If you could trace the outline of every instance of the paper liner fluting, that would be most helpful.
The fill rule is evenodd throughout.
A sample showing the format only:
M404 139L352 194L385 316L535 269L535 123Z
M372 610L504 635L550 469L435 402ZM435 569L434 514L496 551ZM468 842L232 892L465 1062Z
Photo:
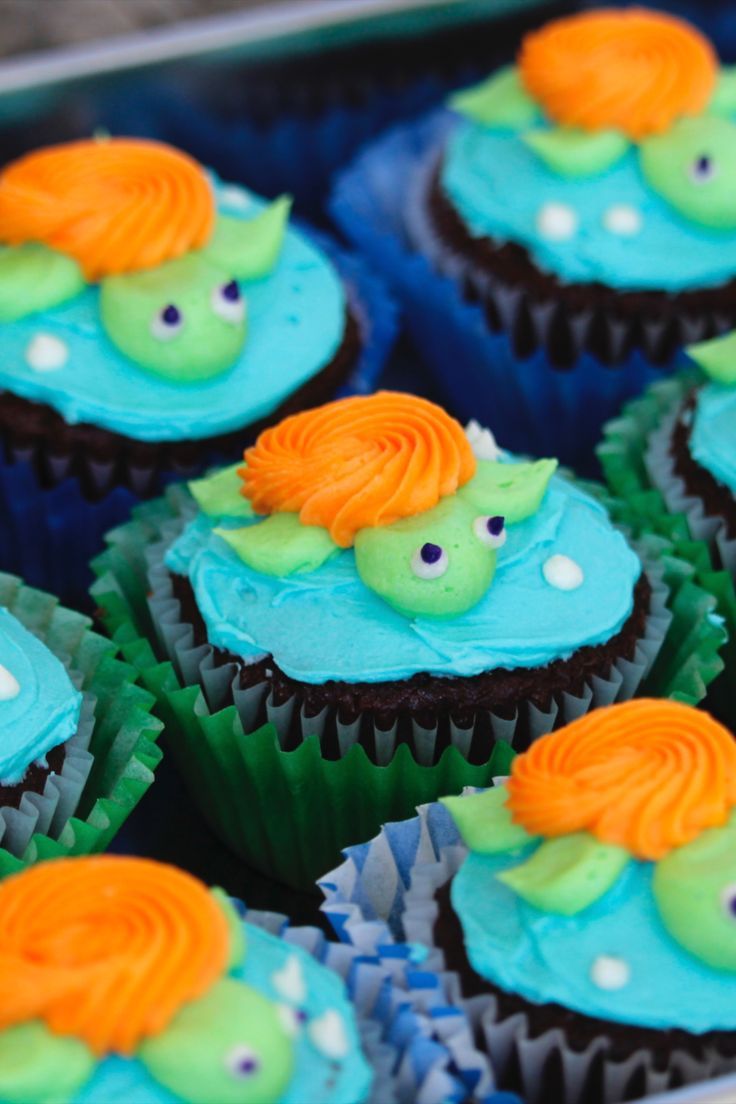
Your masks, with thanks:
M451 1013L444 1017L427 1016L411 1005L411 961L402 948L375 948L366 955L354 948L328 941L318 928L290 926L285 917L275 913L250 910L235 901L243 919L308 952L321 964L338 974L344 982L355 1011L364 1052L374 1071L370 1104L442 1104L469 1100L469 1090L477 1090L479 1100L491 1086L485 1058L475 1050L471 1031L463 1017ZM469 1081L457 1073L458 1056L475 1072Z
M0 573L0 602L27 628L40 638L66 667L73 683L83 694L83 705L77 733L66 743L64 769L57 775L49 775L42 794L24 794L18 809L0 808L0 877L43 859L103 851L151 784L162 753L156 744L162 724L151 715L153 696L136 683L135 669L117 658L117 650L110 641L91 631L88 618L59 606L56 598L26 586L19 578Z
M729 541L719 519L706 515L701 501L688 495L681 481L674 471L668 445L674 419L699 377L685 373L650 388L643 396L627 405L620 415L605 426L603 438L597 450L607 481L618 503L621 519L636 533L662 534L671 542L678 556L693 565L698 583L716 597L718 612L728 633L728 640L722 651L725 667L724 674L710 685L705 705L732 727L736 727L736 702L732 682L736 668L736 542Z
M464 420L475 418L489 427L514 451L556 456L581 472L592 471L593 453L603 423L620 411L622 405L670 370L656 365L646 350L655 354L665 338L671 347L697 340L698 333L723 332L729 320L709 315L697 322L671 311L666 323L652 321L637 327L641 347L616 317L555 311L549 302L537 303L523 288L506 286L483 277L474 295L492 296L492 320L486 307L466 293L463 264L442 249L442 272L435 265L436 248L418 225L423 204L417 193L437 159L452 119L445 111L417 123L400 126L368 147L336 179L330 203L331 214L347 237L388 280L401 303L411 341L435 379L450 409ZM553 367L546 347L552 326L557 335L561 324L566 330L564 343L571 352L566 369ZM605 347L605 358L586 347L586 336L594 332ZM409 244L418 233L428 253Z
M415 724L398 741L396 723L384 729L368 723L347 725L330 709L311 719L298 712L291 701L275 704L264 685L245 692L238 687L236 666L217 663L211 645L194 646L193 632L172 592L163 556L194 508L187 490L171 487L164 499L138 507L133 521L108 534L108 549L92 566L99 577L92 590L104 623L157 699L159 712L168 727L170 750L210 826L250 865L295 887L311 887L316 877L335 863L343 846L371 836L385 821L410 815L416 805L470 785L484 786L508 764L510 746L520 746L596 707L643 693L676 697L695 705L723 666L718 654L726 633L711 618L716 602L692 582L693 568L672 555L667 541L654 537L643 539L638 546L652 590L650 610L632 659L616 659L607 677L592 678L579 694L563 693L543 710L529 702L521 703L513 718L480 714L470 730L451 722L428 729ZM479 753L472 737L482 729Z
M319 881L326 901L323 907L339 937L361 954L371 955L392 945L415 950L419 945L429 951L421 968L435 983L413 989L411 1006L431 1017L435 1009L449 1006L464 1014L499 1086L521 1092L527 1104L580 1104L581 1100L612 1104L703 1081L736 1068L736 1055L726 1056L704 1047L700 1061L682 1050L673 1049L664 1065L661 1056L644 1047L623 1056L602 1033L582 1050L567 1039L563 1025L535 1035L523 1011L504 1018L492 993L464 998L459 975L447 969L443 950L434 944L434 924L437 913L436 893L458 870L467 853L452 818L443 807L435 804L418 808L418 816L402 823L388 824L374 840L347 850L342 864Z
M245 434L229 454L207 453L184 442L177 448L175 466L165 470L152 456L145 460L134 451L128 458L114 453L103 461L97 456L85 458L81 472L76 452L74 463L56 440L35 445L0 439L0 569L20 575L32 585L53 592L71 606L86 609L91 576L89 561L103 548L105 533L128 517L132 507L142 499L158 494L172 481L192 478L213 464L238 458L247 442ZM397 310L381 279L375 276L360 259L338 246L332 237L301 226L334 261L344 282L353 315L360 331L360 351L352 370L336 394L368 393L375 389L395 340L397 329Z

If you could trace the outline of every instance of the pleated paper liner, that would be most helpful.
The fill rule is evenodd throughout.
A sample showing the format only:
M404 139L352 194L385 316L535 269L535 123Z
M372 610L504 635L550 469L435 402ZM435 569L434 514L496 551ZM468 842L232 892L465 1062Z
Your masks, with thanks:
M335 180L329 211L342 231L388 281L401 303L411 341L438 385L450 410L464 421L475 418L492 429L504 446L516 452L555 456L581 473L595 471L594 451L603 423L618 413L623 403L672 371L672 357L661 367L663 345L672 349L706 335L730 329L730 319L708 311L697 317L668 307L662 296L662 317L624 321L613 310L559 311L553 302L537 302L531 290L477 272L475 293L471 287L466 262L437 240L423 215L427 177L436 167L442 144L454 120L444 111L416 123L399 126L364 150ZM555 366L548 350L552 335L570 351L565 369ZM478 296L492 303L491 317Z
M343 980L355 1012L364 1053L375 1073L370 1099L371 1104L446 1104L468 1100L468 1087L485 1096L492 1084L485 1057L476 1050L472 1032L462 1016L452 1015L441 1018L427 1016L418 1010L418 1001L413 1000L412 957L403 953L397 955L393 947L376 948L369 954L327 940L320 928L291 926L285 917L275 913L249 910L239 902L234 902L244 921L257 926L310 954L320 964L336 973ZM458 1074L458 1056L473 1073L469 1081Z
M0 530L0 569L20 575L32 585L51 591L71 606L87 609L91 574L88 561L102 549L104 533L127 518L134 504L159 493L172 481L192 478L214 463L236 459L247 442L246 435L229 456L194 451L189 457L183 447L175 470L161 472L153 461L142 463L112 455L104 461L97 455L84 464L83 479L72 473L71 456L55 441L32 446L0 441L0 511L4 520ZM360 353L350 374L338 389L337 395L374 391L394 343L397 330L397 310L382 281L358 258L336 245L333 238L311 230L307 231L334 260L344 281L361 340Z
M59 606L54 597L28 587L16 577L0 573L0 602L27 628L40 638L66 666L72 680L85 697L78 732L67 742L65 764L60 774L49 776L42 794L24 794L18 809L0 808L0 877L43 859L104 851L150 785L162 754L157 744L162 724L151 715L153 696L136 683L136 669L117 658L117 650L110 641L91 631L88 618Z
M644 1046L623 1057L602 1034L583 1049L567 1038L564 1024L535 1035L523 1011L504 1018L492 993L463 998L461 978L446 967L443 950L434 944L435 895L453 876L468 853L451 818L442 805L433 804L417 809L419 815L402 823L387 824L375 839L346 851L344 863L319 881L326 899L323 908L340 938L358 952L369 955L394 944L399 949L419 945L430 950L421 968L433 983L414 987L413 1006L429 1017L443 1014L448 1006L465 1017L500 1086L520 1092L526 1104L615 1104L690 1084L696 1084L736 1068L736 1058L704 1047L700 1060L683 1050L673 1049L666 1062Z
M736 667L736 542L729 540L719 519L706 515L701 501L688 495L681 481L674 472L667 447L675 415L700 377L691 373L685 373L650 388L644 396L626 406L620 416L606 425L598 453L608 484L620 505L620 518L636 533L662 534L671 542L678 556L692 564L699 584L716 598L718 615L722 618L730 638L722 651L726 671L709 686L706 706L729 726L736 730L736 696L732 690Z
M449 746L437 743L437 729L414 725L408 742L396 742L396 725L359 734L357 725L343 725L333 712L307 719L288 702L276 705L264 690L240 691L234 666L215 666L211 646L194 647L192 626L183 621L179 603L172 595L163 556L194 507L186 489L172 486L165 499L139 506L132 521L108 535L109 548L93 565L98 579L91 589L103 622L157 699L159 712L169 731L169 749L212 829L251 866L296 888L310 888L316 877L335 863L343 846L371 836L385 821L410 815L416 805L470 785L483 786L506 766L516 736L524 743L596 707L646 692L697 703L723 666L717 652L726 637L722 626L712 618L716 601L693 582L694 568L674 556L666 539L646 538L637 546L653 591L645 629L632 658L614 661L607 678L593 678L578 695L565 692L544 711L523 702L513 717L479 716L471 730L449 722ZM467 759L475 727L482 724L487 757L479 763Z

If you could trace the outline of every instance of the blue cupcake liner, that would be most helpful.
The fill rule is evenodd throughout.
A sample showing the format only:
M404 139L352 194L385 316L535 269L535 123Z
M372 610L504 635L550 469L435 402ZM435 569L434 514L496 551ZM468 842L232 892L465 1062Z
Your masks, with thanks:
M249 910L240 902L234 901L243 920L256 925L311 954L320 964L338 974L344 981L354 1009L365 1055L374 1070L374 1079L370 1099L373 1104L450 1104L468 1100L467 1088L455 1070L457 1039L453 1048L446 1044L428 1017L412 1009L406 989L396 981L406 969L406 959L397 956L392 948L365 953L358 949L328 941L319 929L312 927L292 927L286 918L276 913ZM501 1098L486 1104L506 1104ZM470 1045L464 1032L463 1045Z
M90 609L89 587L93 579L88 562L103 549L103 534L123 522L142 497L125 487L117 486L95 502L85 496L77 479L72 477L50 488L43 486L35 473L32 454L4 455L0 445L0 569L22 576L30 585L53 592L67 604L80 609ZM339 388L338 395L368 393L375 388L392 348L397 330L397 310L381 279L372 274L362 260L341 247L328 235L299 224L334 261L345 283L350 303L361 333L361 353L350 378ZM168 483L198 474L196 470L163 473L150 493L159 494ZM212 454L200 468L228 458Z
M717 1056L705 1053L699 1063L674 1049L665 1067L654 1053L643 1048L622 1059L614 1053L602 1058L598 1038L582 1051L567 1044L563 1024L532 1037L522 1013L499 1020L494 997L481 994L470 999L463 998L459 977L447 969L442 949L433 943L434 893L457 871L467 851L451 816L442 805L435 803L419 807L415 819L386 824L379 835L367 843L345 849L343 864L318 882L325 898L322 907L339 938L362 955L393 953L407 962L406 978L402 978L414 1008L432 1021L443 1018L449 1006L473 1028L481 1049L471 1055L486 1060L485 1074L493 1078L493 1064L500 1071L515 1059L527 1104L547 1104L552 1097L546 1079L551 1062L564 1071L565 1101L554 1094L558 1104L570 1104L593 1091L591 1076L602 1089L601 1104L609 1104L640 1097L658 1104L683 1104L702 1099L704 1083L729 1089L736 1081L732 1076L714 1080L725 1069ZM457 1075L469 1085L478 1068L457 1056ZM666 1092L670 1086L688 1084L689 1088ZM717 1099L732 1100L726 1092Z
M603 423L619 411L624 402L667 374L667 370L655 366L638 350L611 368L586 351L581 352L570 369L553 368L543 347L528 357L516 355L508 329L496 333L489 327L482 306L465 300L459 283L435 271L427 258L409 247L405 221L419 177L453 124L451 113L442 110L415 124L399 126L366 149L336 180L330 202L331 216L353 245L367 257L388 282L400 301L410 338L452 412L463 420L475 418L495 432L503 446L518 452L555 456L585 475L597 470L594 451Z

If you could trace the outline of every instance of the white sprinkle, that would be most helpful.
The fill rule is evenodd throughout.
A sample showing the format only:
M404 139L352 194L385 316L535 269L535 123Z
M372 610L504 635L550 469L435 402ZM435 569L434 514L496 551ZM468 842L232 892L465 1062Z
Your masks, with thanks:
M555 554L544 562L542 569L545 580L551 586L561 590L575 590L583 583L584 577L581 567L569 557L561 554Z
M614 204L605 211L602 219L604 228L613 234L625 237L631 237L636 235L641 231L643 219L638 209L628 204Z
M17 680L7 668L0 664L0 701L8 701L17 697L20 692L20 686Z
M335 1009L329 1009L320 1017L310 1023L307 1030L312 1043L317 1049L327 1057L334 1060L338 1060L344 1057L348 1053L349 1045L343 1019Z
M249 194L245 190L234 185L227 185L220 188L217 193L218 202L225 206L242 210L249 209L252 205L252 200Z
M478 460L495 461L500 457L501 452L492 433L488 428L482 427L477 420L471 419L465 427L465 433L474 455Z
M630 979L630 965L623 959L618 957L606 955L600 955L594 961L590 970L590 979L598 988L611 991L620 989L626 986Z
M537 214L536 225L540 234L549 240L556 241L568 240L574 236L578 227L578 217L573 208L566 204L552 201L543 204Z
M298 1021L294 1010L291 1006L284 1004L277 1005L277 1014L282 1027L288 1036L293 1037L298 1036L300 1029L300 1025Z
M281 998L294 1004L302 1004L306 997L306 986L300 961L297 956L291 954L282 967L271 975L271 982Z
M50 334L38 333L31 340L25 350L25 358L28 365L36 371L42 372L58 370L64 366L68 359L69 351L67 345L60 339Z

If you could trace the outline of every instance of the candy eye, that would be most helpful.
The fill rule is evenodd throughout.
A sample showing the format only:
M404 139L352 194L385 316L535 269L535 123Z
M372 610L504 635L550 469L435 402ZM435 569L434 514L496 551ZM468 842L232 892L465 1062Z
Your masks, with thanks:
M227 283L216 287L212 294L212 307L214 312L225 321L234 324L239 324L245 316L245 301L241 293L239 285L234 279Z
M417 577L427 580L438 578L446 572L449 565L447 553L441 546L428 542L415 551L411 559L411 569Z
M481 542L491 548L498 549L506 543L507 533L505 526L505 517L498 515L492 516L481 516L475 519L473 525L474 533Z
M716 174L717 170L715 162L713 158L706 153L697 157L690 165L690 176L694 183L700 184L708 182L713 179Z
M233 1076L239 1079L249 1078L257 1074L261 1066L260 1058L246 1045L239 1045L232 1048L228 1054L225 1061L226 1067Z
M151 324L151 333L157 340L166 341L176 337L183 325L183 315L179 308L173 304L168 304L159 311L154 317Z
M724 912L728 918L736 921L736 884L732 883L725 887L721 894L721 904Z

